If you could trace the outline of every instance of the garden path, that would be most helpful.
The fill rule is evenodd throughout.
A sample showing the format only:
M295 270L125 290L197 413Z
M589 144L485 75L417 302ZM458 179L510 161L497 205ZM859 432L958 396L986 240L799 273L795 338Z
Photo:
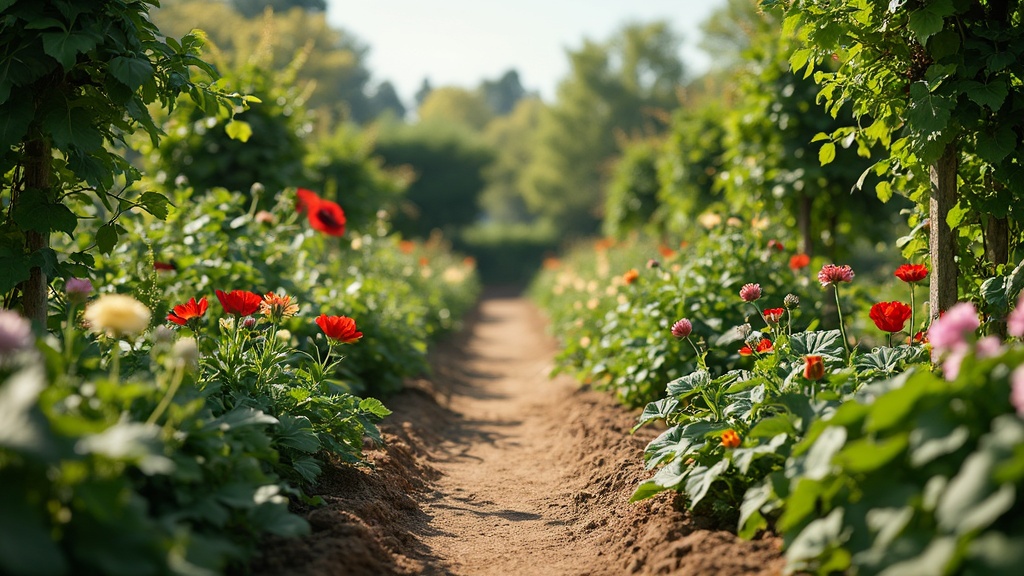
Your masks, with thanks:
M634 436L628 433L639 412L625 410L605 393L582 388L567 377L549 378L556 349L539 312L525 299L493 291L486 294L461 334L440 345L433 356L434 372L429 379L409 383L408 390L386 402L394 412L384 424L386 446L368 451L374 470L337 466L326 470L319 491L328 504L306 514L315 532L300 542L285 540L270 543L254 571L259 576L284 573L325 576L374 574L485 576L489 575L602 576L629 574L680 574L734 576L778 574L781 566L778 538L748 542L678 510L669 493L641 503L627 502L637 484L650 475L641 462L642 447L659 431L643 429Z

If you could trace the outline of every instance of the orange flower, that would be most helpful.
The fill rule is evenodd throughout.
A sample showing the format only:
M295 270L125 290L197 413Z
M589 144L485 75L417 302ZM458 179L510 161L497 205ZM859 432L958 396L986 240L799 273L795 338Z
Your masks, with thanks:
M298 310L298 305L291 302L291 297L287 295L278 295L271 291L264 295L259 308L260 313L270 317L275 324L280 322L283 318L294 316Z
M658 247L659 252L663 258L667 259L671 259L676 255L676 251L663 244Z
M556 257L548 257L543 260L543 268L546 270L553 270L558 269L561 265L561 261Z
M639 277L639 272L635 269L630 269L624 274L622 278L626 285L633 284Z
M794 271L796 271L806 267L810 264L810 258L807 254L799 253L792 256L789 261L789 267Z
M825 369L822 356L818 355L807 355L805 358L804 377L809 380L816 381L824 377Z
M415 247L415 242L408 240L403 240L399 242L399 249L402 253L407 254L412 253Z
M208 302L206 297L202 297L198 302L193 296L186 304L174 306L172 310L168 315L167 320L179 325L188 325L193 331L197 331L199 319L206 313L208 306Z
M749 346L745 345L739 350L739 354L745 356L749 356L755 353L761 353L768 352L773 350L773 344L768 338L762 338L756 346L756 349L753 349Z
M362 332L358 331L354 320L346 316L329 316L322 314L314 320L327 337L335 341L342 343L352 343L357 341L363 336Z
M735 448L741 445L741 439L737 432L732 429L728 429L721 435L721 444L726 448Z

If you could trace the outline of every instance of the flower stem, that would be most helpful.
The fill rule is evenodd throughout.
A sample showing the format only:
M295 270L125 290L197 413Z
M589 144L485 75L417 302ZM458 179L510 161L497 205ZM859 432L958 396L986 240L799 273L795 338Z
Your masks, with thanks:
M833 284L835 292L835 297L839 321L839 327L847 361L849 361L851 354L846 334L843 316L841 308L838 286L839 285Z
M695 351L697 361L699 367L703 370L707 370L706 362L704 357L701 353L697 346L693 342L689 336L687 336L686 339L688 341Z
M176 366L172 374L172 379L164 396L146 421L146 424L154 424L163 414L173 399L184 378L185 367L184 362L180 362Z
M911 345L913 345L916 332L915 313L916 313L915 296L915 290L916 286L914 282L910 284L911 292L911 317L909 335L909 340Z

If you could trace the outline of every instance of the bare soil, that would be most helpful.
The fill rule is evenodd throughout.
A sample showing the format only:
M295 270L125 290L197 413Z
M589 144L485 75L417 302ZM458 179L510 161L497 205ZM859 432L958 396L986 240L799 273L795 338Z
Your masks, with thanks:
M543 318L529 302L512 296L491 295L483 299L461 335L440 346L433 359L434 376L410 384L408 390L386 403L394 412L384 427L386 446L367 450L373 469L331 465L315 490L328 504L306 513L314 532L303 540L269 540L253 568L255 574L352 575L514 575L589 576L630 574L773 575L781 573L780 539L769 536L747 542L703 519L681 511L671 495L664 494L639 504L627 502L637 484L650 475L640 462L643 448L657 431L628 433L638 413L623 409L605 394L581 388L569 378L548 378L556 346L545 333Z

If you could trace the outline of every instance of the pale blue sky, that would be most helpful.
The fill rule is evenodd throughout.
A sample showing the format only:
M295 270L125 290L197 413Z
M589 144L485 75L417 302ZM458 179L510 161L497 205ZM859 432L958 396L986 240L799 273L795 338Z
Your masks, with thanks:
M568 74L568 63L564 48L578 48L584 39L605 40L625 22L664 19L685 39L680 54L691 71L701 71L708 66L708 56L696 46L700 36L699 24L726 0L520 0L499 2L492 0L328 0L328 17L331 23L351 31L370 47L368 63L374 82L390 79L407 105L425 77L429 77L433 86L453 85L474 88L482 78L496 79L511 67L517 69L521 81L528 90L539 90L545 101L553 99L557 82Z

